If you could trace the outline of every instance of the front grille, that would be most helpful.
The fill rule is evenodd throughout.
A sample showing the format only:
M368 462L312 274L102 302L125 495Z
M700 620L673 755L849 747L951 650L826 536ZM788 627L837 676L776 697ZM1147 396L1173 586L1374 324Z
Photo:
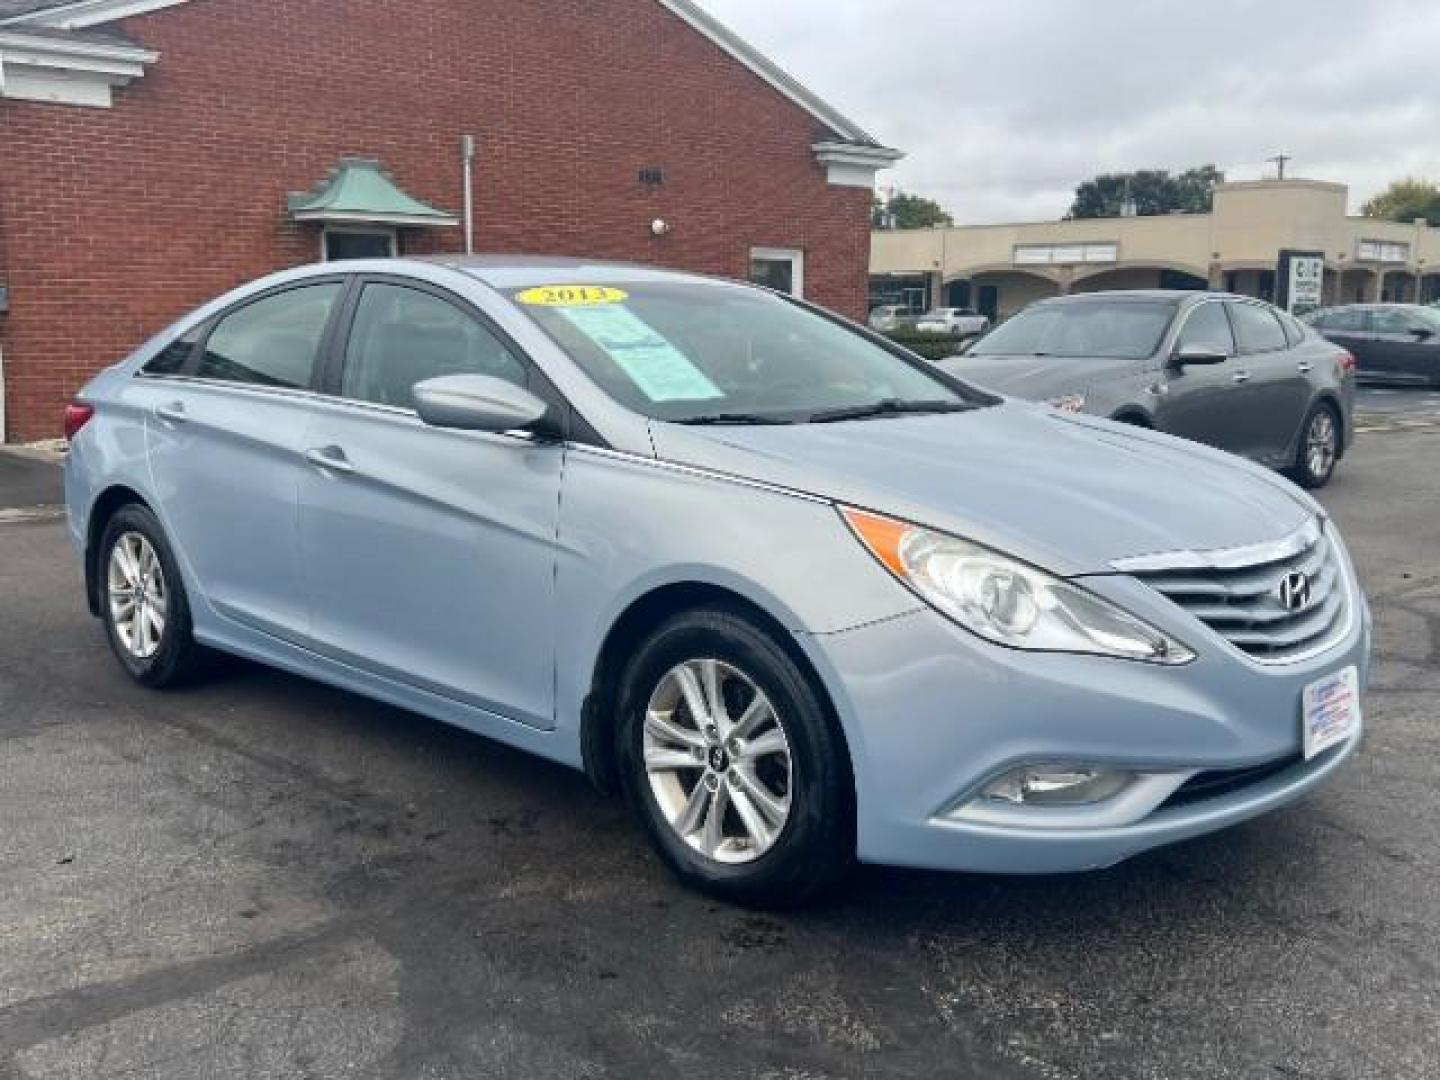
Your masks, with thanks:
M1127 570L1206 624L1233 645L1263 663L1284 663L1307 656L1325 647L1348 626L1351 601L1340 554L1317 520L1282 543L1223 552L1196 553L1131 560ZM1288 581L1292 584L1287 596L1283 585Z

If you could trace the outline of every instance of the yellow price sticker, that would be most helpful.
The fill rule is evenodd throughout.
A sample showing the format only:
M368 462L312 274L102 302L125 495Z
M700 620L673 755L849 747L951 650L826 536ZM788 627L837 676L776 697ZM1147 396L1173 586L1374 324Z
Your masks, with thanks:
M577 285L533 287L515 295L516 302L526 306L579 308L603 306L622 303L629 298L629 294L622 290L608 287Z

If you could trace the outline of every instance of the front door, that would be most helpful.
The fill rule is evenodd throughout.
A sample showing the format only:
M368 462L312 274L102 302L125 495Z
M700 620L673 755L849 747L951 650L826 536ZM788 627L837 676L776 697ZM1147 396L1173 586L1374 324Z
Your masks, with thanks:
M1192 346L1226 358L1223 362L1180 366L1173 357L1163 374L1163 395L1156 407L1156 427L1162 431L1236 453L1249 453L1255 407L1248 376L1238 359L1233 331L1222 301L1202 302L1189 312L1176 338L1175 353Z
M365 282L354 307L337 395L318 404L303 443L308 465L300 489L300 545L316 647L332 658L513 720L547 729L553 726L554 578L563 446L524 435L442 431L425 425L414 412L411 387L427 378L451 374L487 374L526 384L532 376L526 363L467 307L441 292L385 280Z
M310 418L317 364L343 285L339 279L286 289L249 302L222 317L175 377L140 378L150 464L165 527L204 599L223 617L292 641L304 641L308 617L295 538L301 440Z

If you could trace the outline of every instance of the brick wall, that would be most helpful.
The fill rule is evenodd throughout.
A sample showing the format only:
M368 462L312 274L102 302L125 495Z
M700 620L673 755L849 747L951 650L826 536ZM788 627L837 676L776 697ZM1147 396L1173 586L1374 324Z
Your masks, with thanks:
M451 0L197 0L119 24L128 35L163 54L144 79L118 92L113 110L0 101L0 252L12 290L11 314L0 317L12 441L53 436L63 404L90 375L196 304L257 275L317 258L318 233L285 219L285 194L311 188L346 154L378 156L407 191L458 216L461 209L459 135L477 135L477 250L616 257L742 277L752 245L804 249L807 296L856 317L865 313L869 192L829 186L809 147L826 133L819 124L652 0L532 0L524 5ZM406 252L459 249L462 232L454 229L404 235ZM636 175L645 166L665 169L664 186L645 189ZM655 240L648 228L655 216L672 222L674 233Z

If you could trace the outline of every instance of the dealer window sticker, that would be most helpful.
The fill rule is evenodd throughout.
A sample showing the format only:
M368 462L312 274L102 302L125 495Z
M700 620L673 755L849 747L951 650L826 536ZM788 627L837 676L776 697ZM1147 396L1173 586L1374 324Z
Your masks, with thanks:
M689 358L653 328L620 303L592 303L579 306L553 305L563 317L613 359L629 379L654 403L723 399L724 394Z

